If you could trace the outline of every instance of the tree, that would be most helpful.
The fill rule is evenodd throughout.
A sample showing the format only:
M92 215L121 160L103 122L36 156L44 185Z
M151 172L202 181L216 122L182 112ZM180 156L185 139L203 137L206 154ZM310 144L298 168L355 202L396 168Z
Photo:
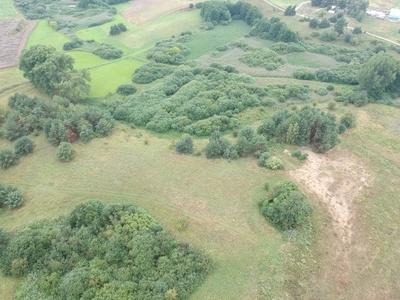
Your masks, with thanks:
M73 149L71 144L67 142L61 142L56 152L56 156L59 161L66 162L70 161L74 156L75 154L75 150Z
M362 33L362 31L361 27L355 27L352 32L354 34L358 34Z
M87 83L91 81L89 70L83 69L81 70L72 70L65 75L61 82L55 85L55 87L58 91L58 94L62 97L66 98L72 102L76 102L85 98L90 94L90 85Z
M334 29L339 35L344 33L344 28L347 27L348 23L348 21L343 17L338 19L334 26Z
M387 87L396 79L396 75L400 72L400 63L390 54L384 52L380 52L372 57L363 65L359 71L356 76L361 88L367 91L370 96L376 99L380 97Z
M207 158L216 158L224 156L228 150L232 148L230 141L223 137L219 131L214 131L216 132L213 132L205 149L205 154Z
M189 135L185 135L185 136L176 142L175 147L176 151L180 153L187 154L191 154L193 151L193 141L191 136Z
M323 18L318 25L318 28L322 28L321 29L330 27L331 25L328 19L327 18Z
M29 79L35 87L42 88L50 95L61 93L76 98L79 100L89 95L90 88L87 82L91 80L88 71L77 71L73 69L74 59L72 57L57 51L51 46L36 45L24 50L20 56L19 67L24 73L24 77Z
M300 192L296 185L290 181L284 181L274 187L267 197L260 201L260 211L263 216L271 221L274 225L283 230L294 229L303 224L312 213L312 206L308 198L304 194Z
M309 25L310 28L317 28L319 24L319 20L315 18L314 18L310 20Z
M15 153L20 156L23 156L33 152L34 147L34 143L33 142L29 137L25 136L23 136L17 140L14 147L15 147Z
M296 5L292 6L291 5L289 6L285 9L284 15L287 16L292 16L296 15Z
M118 35L121 31L120 27L116 24L115 24L111 26L110 29L109 34L112 35Z

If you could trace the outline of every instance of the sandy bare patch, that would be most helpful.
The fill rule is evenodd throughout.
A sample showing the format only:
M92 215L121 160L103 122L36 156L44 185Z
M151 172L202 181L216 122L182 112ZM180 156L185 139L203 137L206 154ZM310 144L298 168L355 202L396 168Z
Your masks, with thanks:
M25 27L21 31L14 34L10 34L12 30L16 28L20 21L20 19L8 19L6 20L0 20L0 68L5 68L14 66L18 65L19 56L25 46L29 36L32 31L35 27L38 21L29 21Z
M322 202L326 204L332 217L334 231L343 244L342 251L346 249L352 242L354 213L353 204L354 200L360 196L363 190L368 184L370 180L370 176L365 165L349 152L343 149L339 149L335 148L324 154L317 154L310 151L305 151L310 155L303 166L296 170L290 172L291 176L308 191L315 194Z
M131 2L132 6L122 11L121 16L130 22L136 25L140 25L152 20L153 20L157 17L164 16L170 14L174 12L185 10L189 8L191 1L183 0L167 0L169 1L161 0L136 0Z

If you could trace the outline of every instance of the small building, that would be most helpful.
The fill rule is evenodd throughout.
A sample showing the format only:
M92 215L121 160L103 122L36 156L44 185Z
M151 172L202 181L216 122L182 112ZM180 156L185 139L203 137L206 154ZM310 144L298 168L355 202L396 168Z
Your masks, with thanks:
M394 19L400 19L400 10L398 9L391 9L389 14L389 18Z

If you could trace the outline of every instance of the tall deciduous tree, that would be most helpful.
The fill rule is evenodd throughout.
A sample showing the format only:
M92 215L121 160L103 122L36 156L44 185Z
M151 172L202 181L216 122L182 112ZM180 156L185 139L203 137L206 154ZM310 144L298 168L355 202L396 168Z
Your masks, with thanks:
M400 72L400 63L390 54L384 52L380 52L369 59L369 61L363 65L363 66L357 74L357 79L362 89L366 90L371 97L378 98L384 92L386 88L390 86Z
M56 51L54 47L41 45L36 45L23 51L20 57L19 67L24 73L24 77L28 78L36 88L43 88L48 94L53 95L59 93L71 100L80 100L88 96L90 91L90 87L88 83L90 79L89 73L85 70L76 70L73 68L74 58Z

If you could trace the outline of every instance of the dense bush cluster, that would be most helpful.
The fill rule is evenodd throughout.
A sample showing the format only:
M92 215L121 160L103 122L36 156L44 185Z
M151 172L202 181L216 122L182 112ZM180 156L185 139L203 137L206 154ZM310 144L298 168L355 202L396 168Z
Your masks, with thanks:
M65 141L72 142L80 139L84 142L90 141L93 137L110 135L115 126L115 122L109 113L93 106L83 107L74 106L66 99L56 96L53 104L49 104L43 99L39 97L35 97L31 98L24 94L16 94L9 98L8 105L14 110L8 114L4 136L9 140L15 140L34 131L44 130L46 137L51 144L56 146ZM28 141L24 141L24 150L22 146L18 146L18 150L16 144L16 151L25 151L29 150Z
M66 51L81 47L83 44L83 42L79 39L74 39L74 40L70 42L66 42L63 46L63 50Z
M194 148L193 147L193 141L191 136L189 135L185 135L185 136L178 140L175 145L175 148L177 152L185 154L189 154L193 153Z
M316 80L324 82L338 83L356 85L358 84L357 77L357 73L360 68L360 65L341 65L334 68L320 68L315 71L308 69L298 69L292 72L292 77L303 80Z
M146 84L165 77L169 75L174 71L174 67L166 64L154 63L149 63L143 65L135 70L132 79L133 82L141 84Z
M269 137L272 136L276 137L278 142L293 144L300 146L310 145L315 152L324 152L334 147L337 143L337 139L338 133L334 115L330 113L326 113L317 108L308 106L304 106L302 109L291 112L287 110L283 110L273 115L271 119L262 124L257 131L262 134Z
M0 232L0 268L4 275L27 278L17 292L17 299L66 299L70 300L97 299L119 300L124 299L188 299L193 290L202 282L211 269L212 265L210 259L190 244L177 242L171 235L164 231L160 224L144 210L132 204L112 204L104 205L99 201L94 200L79 205L69 214L56 220L46 220L28 225L20 231L11 233Z
M268 70L274 70L283 65L285 61L275 51L267 49L261 48L251 48L242 55L239 60L244 63L251 67L264 67Z
M286 42L284 43L294 42L298 41L298 37L296 32L287 27L286 23L282 22L279 18L275 17L269 18L271 19L264 18L257 21L254 26L250 33L251 36L257 36L261 38L266 39L272 40L278 42Z
M272 188L267 197L263 198L259 203L259 206L261 214L279 229L284 230L295 229L305 223L312 212L312 206L309 200L298 188L292 181L283 181L282 183L278 184Z
M114 59L122 57L123 53L123 51L110 44L106 43L101 43L99 47L96 48L92 53L104 59Z
M123 84L119 86L118 87L116 91L119 94L127 96L130 95L134 94L136 91L136 87L130 84Z
M306 48L305 48L301 45L297 43L289 42L290 43L282 42L279 42L275 43L269 48L279 54L286 54L298 52L302 52L306 51Z
M22 51L20 56L19 65L19 69L23 71L23 76L29 80L35 87L44 89L49 95L54 95L56 94L67 98L73 101L81 100L88 96L90 92L90 85L87 83L91 81L90 74L86 69L78 70L73 68L74 62L74 58L57 51L54 47L42 45L36 45Z
M157 63L162 63L167 64L178 65L184 63L186 59L185 57L190 53L190 49L181 43L176 41L176 38L160 41L155 44L155 47L148 52L147 57L148 59L153 60Z
M279 102L284 102L289 99L298 100L303 100L301 101L310 100L311 98L311 90L309 86L305 85L302 86L298 85L287 85L283 84L285 85L268 85L265 89L266 92L268 96L276 98Z
M125 25L126 24L120 23L116 24L115 24L110 27L110 29L109 34L112 35L116 35L122 32L128 31L127 30L127 29Z
M8 148L4 149L1 149L0 152L0 168L3 170L5 170L9 168L18 164L19 162L19 156L14 152L10 149L6 149Z
M75 155L75 151L70 143L66 142L61 142L58 148L57 147L56 155L57 159L62 162L67 162L71 160Z
M11 209L17 208L23 205L24 199L22 192L21 192L15 187L10 185L0 184L0 209L3 207L7 207ZM0 234L0 253L1 251L1 247L2 243L1 238L1 231Z
M212 22L229 21L231 20L231 16L230 12L228 8L224 2L216 1L208 1L204 2L201 8L200 15L204 20L206 22Z
M214 68L192 68L185 66L179 66L158 84L138 94L130 96L124 104L110 107L110 111L116 120L123 120L138 126L145 126L149 129L159 132L166 132L170 130L174 130L194 135L209 135L217 129L221 131L235 128L238 122L234 115L250 107L259 106L262 98L266 94L264 90L251 84L253 80L250 76L231 73Z

